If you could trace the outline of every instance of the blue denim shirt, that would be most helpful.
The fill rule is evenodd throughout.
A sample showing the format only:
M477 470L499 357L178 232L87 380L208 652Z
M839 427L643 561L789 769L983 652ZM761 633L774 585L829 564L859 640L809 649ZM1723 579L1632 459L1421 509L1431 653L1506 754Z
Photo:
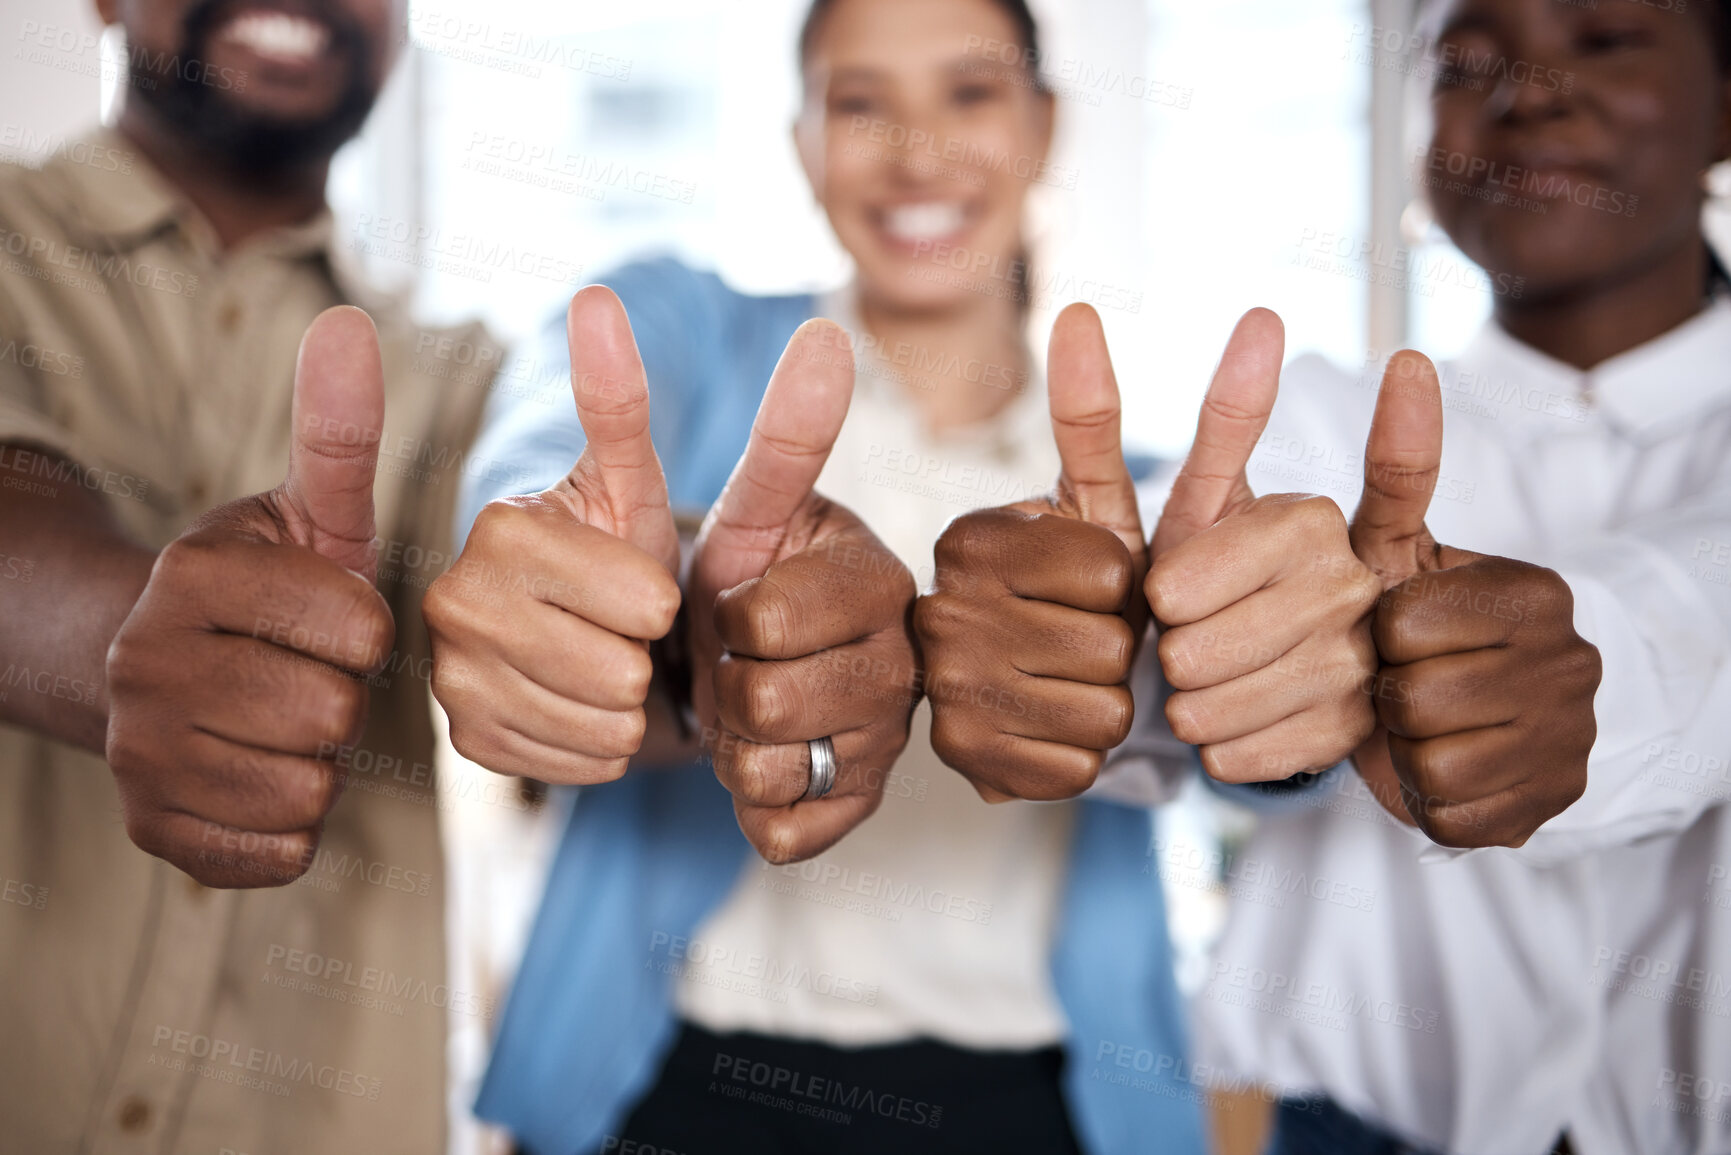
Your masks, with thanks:
M508 1127L534 1155L587 1155L617 1128L654 1081L678 1031L672 983L655 948L669 936L690 936L727 897L751 850L735 822L730 798L704 765L646 773L582 790L572 810L503 1020L477 1105L479 1116ZM1082 1148L1093 1155L1203 1152L1202 1091L1191 1082L1183 1014L1174 980L1163 896L1148 855L1152 819L1148 811L1091 801L1082 804L1070 855L1051 976L1069 1023L1063 1091ZM651 398L651 425L675 509L702 513L715 501L745 446L759 402L787 339L818 307L814 297L749 297L669 259L628 266L607 280L626 305L646 368ZM468 471L458 534L464 536L483 503L547 487L566 474L581 451L583 436L569 391L563 316L506 371L473 457L511 465L509 470Z

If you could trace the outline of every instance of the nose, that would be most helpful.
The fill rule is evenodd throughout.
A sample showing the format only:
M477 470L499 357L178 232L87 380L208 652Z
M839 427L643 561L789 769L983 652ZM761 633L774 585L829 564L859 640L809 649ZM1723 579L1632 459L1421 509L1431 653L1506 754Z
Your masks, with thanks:
M1503 62L1503 69L1486 104L1486 113L1494 119L1510 123L1533 123L1568 116L1573 112L1575 103L1573 77L1545 60L1531 59L1518 60L1508 59Z

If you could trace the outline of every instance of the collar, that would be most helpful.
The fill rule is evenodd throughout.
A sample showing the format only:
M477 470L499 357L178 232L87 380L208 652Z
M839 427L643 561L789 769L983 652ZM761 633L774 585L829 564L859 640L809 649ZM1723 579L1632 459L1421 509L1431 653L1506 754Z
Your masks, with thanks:
M113 128L101 128L85 136L89 149L65 149L43 166L43 175L57 186L69 211L67 227L91 249L129 251L171 228L179 227L197 248L217 260L222 253L213 228L180 192L127 138ZM328 208L302 224L268 231L245 244L244 250L287 259L320 258L345 285L355 278L343 275L333 255L334 227ZM74 161L74 154L89 163Z
M1660 440L1706 411L1731 401L1731 297L1720 293L1696 316L1657 338L1583 372L1517 340L1491 320L1445 372L1458 375L1477 374L1492 383L1518 383L1520 398L1545 402L1507 405L1503 417L1517 427L1556 430L1556 399L1561 398L1602 414L1606 421L1636 441Z
M993 417L975 425L946 431L941 440L948 444L984 444L993 446L1001 457L1013 453L1006 443L1017 443L1028 437L1051 437L1044 365L1030 355L1030 378L1025 388ZM857 281L850 281L842 287L813 296L815 316L827 318L842 326L857 343L864 331L860 316ZM877 372L867 371L869 351L856 347L855 398L892 398Z
M1689 423L1708 409L1725 404L1731 397L1731 298L1719 293L1699 314L1662 336L1599 365L1586 375L1593 395L1610 420L1641 438L1656 438Z

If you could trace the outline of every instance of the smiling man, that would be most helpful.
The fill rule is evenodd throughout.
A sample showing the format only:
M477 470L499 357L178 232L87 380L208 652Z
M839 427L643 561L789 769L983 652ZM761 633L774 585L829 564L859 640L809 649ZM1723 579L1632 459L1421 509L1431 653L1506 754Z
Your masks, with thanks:
M128 94L120 122L35 169L0 175L0 877L7 901L0 904L0 1145L9 1151L439 1151L443 1145L446 1008L480 1001L447 985L428 668L419 597L449 557L449 507L498 355L481 331L422 332L343 273L323 192L331 156L365 122L403 36L403 0L99 0L100 17L127 33ZM406 460L372 478L380 452Z

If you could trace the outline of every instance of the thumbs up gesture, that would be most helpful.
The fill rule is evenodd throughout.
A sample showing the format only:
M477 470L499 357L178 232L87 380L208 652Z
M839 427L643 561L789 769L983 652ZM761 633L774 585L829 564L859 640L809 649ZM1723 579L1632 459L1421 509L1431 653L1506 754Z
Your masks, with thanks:
M1592 701L1601 676L1600 655L1573 628L1573 594L1558 574L1535 565L1439 545L1425 525L1442 458L1443 407L1436 369L1423 355L1404 351L1391 360L1384 377L1365 454L1365 488L1350 529L1353 548L1386 590L1375 611L1373 631L1382 666L1373 686L1379 729L1354 758L1361 774L1391 814L1417 824L1434 842L1451 847L1518 846L1586 790L1588 756L1597 733Z
M926 665L926 689L933 706L932 743L940 757L969 780L986 801L1066 799L1092 786L1108 750L1125 740L1134 715L1127 679L1146 617L1134 592L1148 565L1134 486L1121 452L1119 394L1100 320L1088 306L1072 305L1054 323L1049 356L1049 401L1062 472L1052 498L967 514L952 523L937 543L934 591L919 601L914 618Z
M828 321L810 321L793 336L768 385L746 449L699 535L689 581L694 703L718 779L733 795L741 830L767 861L780 864L819 855L877 810L889 771L905 746L917 691L916 662L907 622L916 587L908 570L854 514L813 491L846 417L855 380L851 360L833 354L851 347L845 333ZM837 773L829 794L810 798L814 782L812 741L832 741Z
M159 554L147 586L111 644L105 669L111 704L105 751L119 788L127 832L137 845L213 887L261 887L290 883L310 866L324 819L342 790L337 752L359 740L367 714L366 676L382 668L394 640L394 622L373 584L373 482L384 413L384 386L376 335L364 312L338 307L318 316L304 338L296 371L290 468L277 489L211 510Z
M491 502L478 516L458 561L431 586L422 606L434 648L433 692L449 716L451 742L461 754L497 772L564 784L592 785L618 779L643 743L654 666L648 644L670 632L680 605L678 539L662 470L651 440L646 375L623 307L612 291L596 286L577 293L566 317L573 390L587 444L567 477L545 492Z
M1381 586L1351 550L1345 517L1334 502L1324 497L1293 495L1254 497L1245 470L1276 403L1285 336L1277 315L1254 309L1235 328L1204 402L1194 442L1153 536L1146 595L1160 629L1159 658L1172 693L1165 710L1175 736L1200 748L1201 761L1212 778L1231 783L1275 781L1336 765L1364 741L1375 726L1367 686L1376 666L1368 619Z

